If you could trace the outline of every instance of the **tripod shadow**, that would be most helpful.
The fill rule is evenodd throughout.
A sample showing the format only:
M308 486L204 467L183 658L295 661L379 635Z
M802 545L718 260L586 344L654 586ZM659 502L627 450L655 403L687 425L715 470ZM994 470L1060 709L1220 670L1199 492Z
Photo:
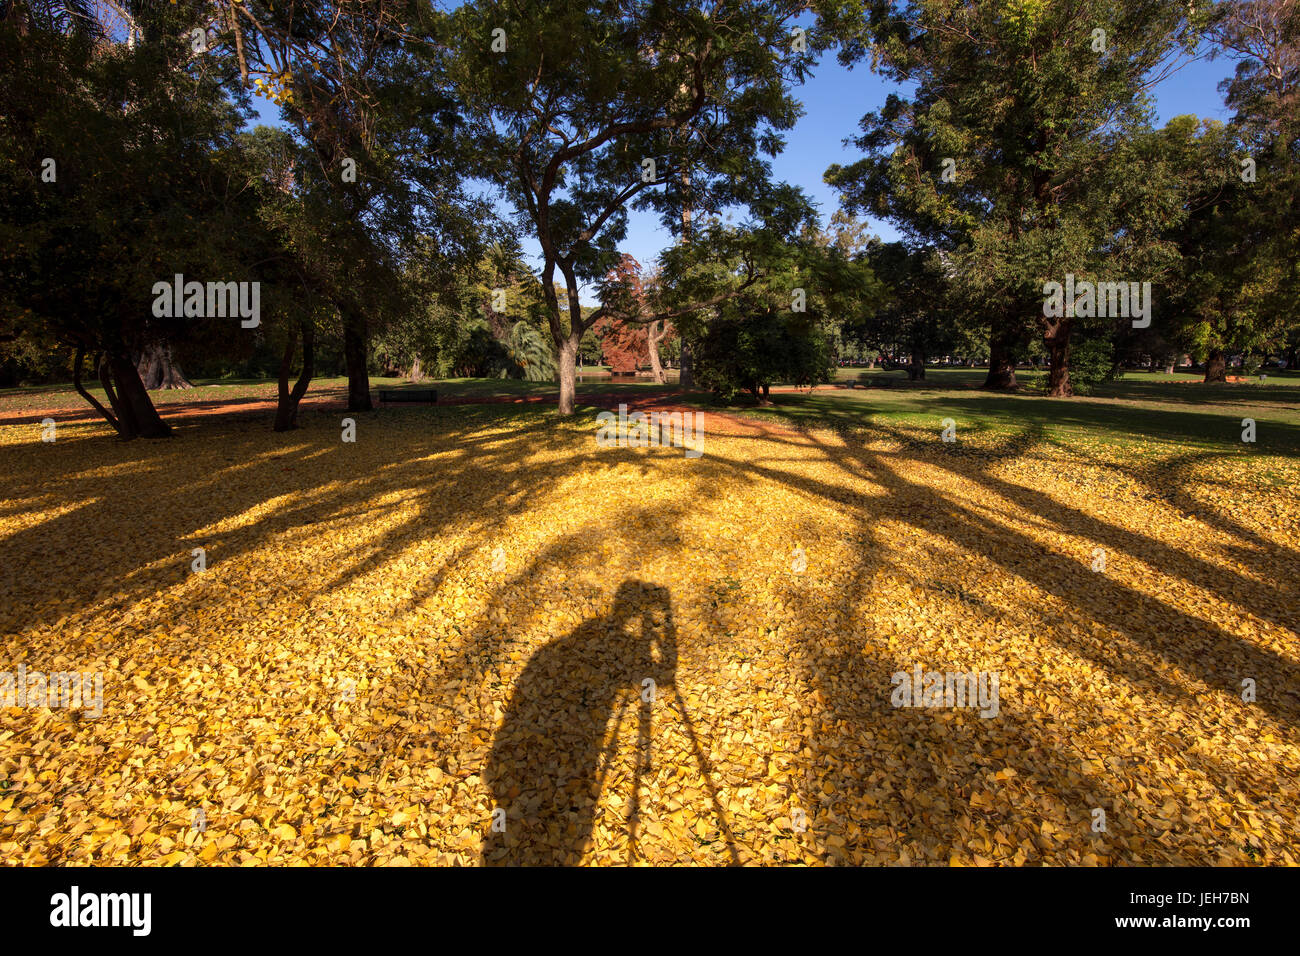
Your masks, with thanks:
M582 623L563 638L553 641L530 659L517 683L486 764L484 779L493 789L496 808L505 810L504 831L498 822L485 837L481 861L486 865L558 865L578 863L589 842L605 776L617 752L619 726L631 710L637 711L638 743L627 822L633 854L635 849L640 782L651 769L651 680L656 691L674 683L677 660L676 639L670 591L660 586L629 580L619 586L611 614ZM609 750L603 768L600 756Z

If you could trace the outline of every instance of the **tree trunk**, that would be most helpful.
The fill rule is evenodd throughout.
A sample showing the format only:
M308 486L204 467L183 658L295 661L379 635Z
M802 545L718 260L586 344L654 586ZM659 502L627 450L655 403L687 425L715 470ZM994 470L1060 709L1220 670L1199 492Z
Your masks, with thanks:
M100 379L120 425L118 434L127 440L137 437L155 438L170 436L171 430L161 418L142 383L136 366L123 351L115 351L101 358L99 369Z
M189 389L193 387L173 357L171 346L166 343L151 343L143 353L137 366L137 370L145 390Z
M122 439L127 440L136 436L127 434L121 421L86 390L82 382L84 359L84 346L78 346L74 362L74 386L76 390L115 430ZM97 359L96 364L97 371L100 365Z
M925 352L914 349L911 354L911 363L908 368L908 378L912 381L925 379Z
M661 362L659 349L660 343L667 335L670 329L669 324L663 320L650 323L647 327L647 341L653 381L659 384L665 384L666 378Z
M129 361L125 355L121 355L115 359L111 359L114 379L119 395L132 410L141 436L147 438L164 437L171 434L171 429L161 418L148 393L141 382L134 364Z
M552 300L552 339L558 339L558 371L560 382L560 391L558 411L561 416L572 415L576 408L576 355L581 346L581 338L585 331L582 318L578 282L572 262L560 262L559 267L565 279L568 331L562 335L559 321L558 298ZM549 268L545 274L548 282L551 274Z
M368 355L368 338L365 318L359 311L349 311L344 317L344 355L348 381L348 411L356 412L371 411L373 407L370 393L367 367Z
M151 383L161 380L161 373L158 347L151 344L141 356L137 364L137 370L145 389L156 389L159 385Z
M1045 340L1049 351L1049 370L1047 395L1054 397L1068 397L1074 395L1069 376L1069 326L1063 324L1055 335Z
M1018 387L1012 353L1014 338L1005 334L995 333L990 340L990 365L988 374L981 388L996 390L1010 390Z
M559 408L559 415L573 415L576 405L576 355L579 344L579 335L571 334L560 343L558 350L558 371L560 383Z
M1204 379L1204 383L1226 383L1226 357L1224 352L1218 349L1211 351L1207 359Z
M130 409L122 403L113 385L108 357L102 353L98 357L96 363L96 373L118 424L119 436L124 440L132 440L139 437L139 430Z
M424 381L425 376L422 367L420 358L417 354L413 360L411 368L407 377L411 383L418 384Z
M681 244L690 243L692 236L692 204L690 194L690 170L688 165L681 170L680 179L683 200L681 216ZM683 338L679 356L679 386L683 388L694 388L693 359L689 345Z
M163 358L164 367L162 380L159 386L162 389L179 389L183 390L192 388L192 384L188 380L179 366L174 360L171 347L167 345Z
M694 388L693 367L693 358L689 344L683 340L681 344L681 349L679 359L679 385L684 388Z
M762 383L762 405L771 405L770 394L770 383Z
M300 402L306 391L314 372L314 327L309 321L302 324L303 340L303 364L300 374L291 392L288 382L297 340L297 330L290 331L279 370L277 409L273 428L277 433L297 428L297 414Z

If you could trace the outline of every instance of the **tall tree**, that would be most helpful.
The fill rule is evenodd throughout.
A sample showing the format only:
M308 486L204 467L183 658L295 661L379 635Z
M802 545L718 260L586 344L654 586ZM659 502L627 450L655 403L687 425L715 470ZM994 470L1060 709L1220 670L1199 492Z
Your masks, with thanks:
M190 4L135 10L127 35L110 36L104 24L80 11L57 17L49 4L0 17L0 189L7 198L0 211L0 319L8 328L27 329L74 352L74 382L79 392L125 439L163 436L169 432L145 390L134 356L196 332L186 319L160 319L152 310L155 283L181 273L212 276L214 264L229 274L241 270L237 236L244 212L225 193L228 175L223 152L233 144L241 118L222 92L223 61L197 59L183 29L195 12ZM88 356L108 400L107 408L87 391L82 382Z
M486 170L495 177L542 248L542 285L559 363L559 413L569 415L575 409L576 357L583 333L605 314L600 309L584 317L580 303L581 287L605 275L618 261L617 243L625 236L628 205L657 209L671 229L678 229L687 204L697 216L734 204L747 205L767 192L771 166L764 157L780 149L779 131L791 128L800 112L788 89L810 67L812 44L791 23L804 5L800 0L719 0L704 4L675 0L563 0L530 6L475 0L452 14L460 51L452 65L458 90L480 125ZM557 275L563 282L563 304L555 291ZM689 303L681 308L697 311L704 303ZM680 171L690 170L688 186Z
M484 204L467 200L459 188L471 167L462 140L456 103L447 92L436 56L446 44L445 18L419 0L331 0L319 3L265 0L217 0L224 26L223 41L232 46L246 86L270 92L312 155L311 167L299 171L305 200L319 226L317 256L331 262L319 275L320 289L341 315L350 411L372 409L368 373L372 327L411 306L401 294L405 260L422 236L433 237L445 255L474 259L480 223L491 217Z
M1161 223L1143 207L1154 191L1146 188L1131 143L1150 123L1149 89L1172 73L1197 40L1197 28L1207 15L1194 5L1108 0L880 0L856 3L827 0L820 9L842 42L841 61L852 62L871 52L873 67L913 92L890 96L882 110L865 115L857 143L869 157L826 173L849 206L893 218L909 241L949 252L960 277L982 301L990 322L991 365L986 387L1015 387L1014 354L1030 334L1040 334L1051 355L1050 393L1069 395L1069 351L1075 315L1050 316L1043 306L1043 282L1099 273L1105 280L1151 279L1171 258L1156 232L1182 207L1174 196L1159 194ZM1112 275L1128 268L1139 275Z
M1215 55L1237 60L1234 75L1219 86L1234 114L1226 129L1212 126L1200 142L1202 181L1190 203L1191 219L1176 237L1183 254L1182 280L1177 294L1174 339L1205 363L1206 382L1225 381L1229 353L1263 353L1285 346L1300 282L1300 40L1300 4L1294 0L1226 0L1215 7L1216 15L1208 31Z

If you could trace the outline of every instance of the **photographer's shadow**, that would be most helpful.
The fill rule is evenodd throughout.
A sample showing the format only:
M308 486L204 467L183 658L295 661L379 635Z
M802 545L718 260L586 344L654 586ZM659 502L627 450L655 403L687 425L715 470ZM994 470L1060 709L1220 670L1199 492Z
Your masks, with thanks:
M611 614L585 622L534 655L520 676L487 761L483 779L494 789L494 809L506 811L485 836L481 861L486 865L561 865L578 863L589 842L605 774L617 750L618 726L634 710L639 732L628 821L632 852L636 853L637 799L642 777L649 772L652 692L673 684L677 661L676 638L670 592L665 587L628 580L619 586ZM610 753L601 769L601 756L609 742Z

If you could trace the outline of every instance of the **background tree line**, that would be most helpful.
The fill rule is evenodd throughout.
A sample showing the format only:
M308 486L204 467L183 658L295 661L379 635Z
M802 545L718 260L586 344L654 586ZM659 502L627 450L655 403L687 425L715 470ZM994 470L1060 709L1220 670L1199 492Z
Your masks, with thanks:
M866 0L745 0L513 4L477 0L445 13L419 0L0 2L0 372L6 383L70 379L123 438L167 434L148 390L184 386L188 376L274 376L280 381L276 429L294 428L297 406L316 375L346 374L350 410L370 408L369 376L510 376L558 383L561 414L574 411L577 367L605 355L662 379L671 354L685 385L765 401L772 383L822 383L840 358L885 355L918 379L937 354L988 359L987 388L1015 388L1017 363L1039 355L1049 362L1048 393L1063 396L1112 375L1122 359L1189 353L1222 381L1231 355L1296 357L1298 50L1297 0L1173 4L1128 0ZM826 171L844 206L824 226L802 189L773 179L771 160L801 113L796 90L822 53L834 49L843 64L866 62L905 89L863 116L855 141L864 158ZM1150 90L1191 55L1230 56L1236 71L1223 83L1229 123L1179 116L1156 129ZM180 274L188 280L259 282L262 320L250 330L226 317L159 318L150 309L152 285ZM1151 326L1137 329L1122 316L1045 315L1042 284L1072 274L1080 281L1150 281L1156 293ZM674 240L645 268L620 251L631 208L655 212ZM282 124L250 128L255 96L277 104ZM889 218L902 239L881 243L855 216ZM541 248L540 269L529 268L523 239Z

